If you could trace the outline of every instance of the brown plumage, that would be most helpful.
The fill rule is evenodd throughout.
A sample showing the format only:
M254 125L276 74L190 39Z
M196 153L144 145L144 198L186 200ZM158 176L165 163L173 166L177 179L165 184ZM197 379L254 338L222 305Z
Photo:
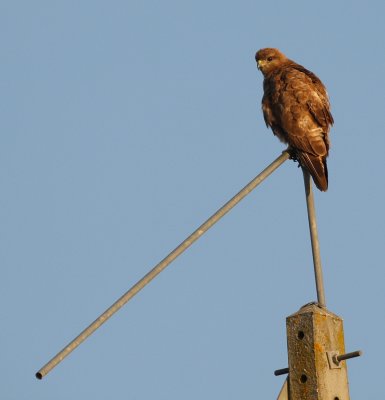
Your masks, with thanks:
M271 48L265 48L257 52L255 58L258 66L264 77L264 93L262 101L262 109L266 124L280 140L288 144L293 158L309 171L317 187L322 191L326 191L328 187L328 173L326 159L328 155L330 142L328 136L330 128L334 121L330 111L330 105L327 92L325 87L317 76L300 65L289 59L277 49Z

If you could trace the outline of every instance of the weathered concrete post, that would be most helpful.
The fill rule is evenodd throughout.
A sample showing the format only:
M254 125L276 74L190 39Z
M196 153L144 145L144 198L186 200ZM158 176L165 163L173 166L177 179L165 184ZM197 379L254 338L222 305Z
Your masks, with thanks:
M346 362L340 362L337 358L345 353L343 323L341 318L316 304L311 303L301 308L298 312L288 317L286 321L289 369L289 376L288 395L290 400L349 400L348 380Z

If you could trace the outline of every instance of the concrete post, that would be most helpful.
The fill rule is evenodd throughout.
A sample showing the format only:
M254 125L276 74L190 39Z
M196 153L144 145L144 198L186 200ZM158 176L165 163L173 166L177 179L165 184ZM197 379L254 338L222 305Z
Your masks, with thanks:
M310 303L286 319L289 369L288 383L289 400L349 400L349 396L347 370L345 361L340 362L335 358L345 353L343 325L342 319L329 311L314 304Z

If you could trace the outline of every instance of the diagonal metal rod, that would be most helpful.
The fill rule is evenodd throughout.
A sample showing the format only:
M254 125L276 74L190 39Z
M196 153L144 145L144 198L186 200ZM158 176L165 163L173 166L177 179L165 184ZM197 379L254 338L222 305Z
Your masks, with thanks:
M114 314L173 261L197 240L210 228L217 222L273 172L290 157L288 152L284 151L280 156L267 167L230 200L197 229L188 237L166 257L132 287L73 340L36 373L36 378L41 379L48 373L77 347Z
M321 260L320 253L320 248L317 229L317 225L313 191L309 172L304 168L302 168L304 180L307 207L309 227L311 240L312 250L314 269L318 303L320 307L326 308L325 294L324 291L323 276Z

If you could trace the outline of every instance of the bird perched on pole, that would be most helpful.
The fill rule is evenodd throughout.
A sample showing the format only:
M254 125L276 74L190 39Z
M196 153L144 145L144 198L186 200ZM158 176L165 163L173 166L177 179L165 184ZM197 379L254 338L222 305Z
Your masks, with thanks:
M328 187L328 173L326 159L328 155L330 142L328 137L330 128L334 121L330 111L330 104L326 88L317 76L302 66L289 59L276 48L266 48L258 51L255 57L258 68L264 75L262 107L264 117L266 124L280 140L289 145L289 150L292 158L309 171L317 187L322 191L326 191Z

